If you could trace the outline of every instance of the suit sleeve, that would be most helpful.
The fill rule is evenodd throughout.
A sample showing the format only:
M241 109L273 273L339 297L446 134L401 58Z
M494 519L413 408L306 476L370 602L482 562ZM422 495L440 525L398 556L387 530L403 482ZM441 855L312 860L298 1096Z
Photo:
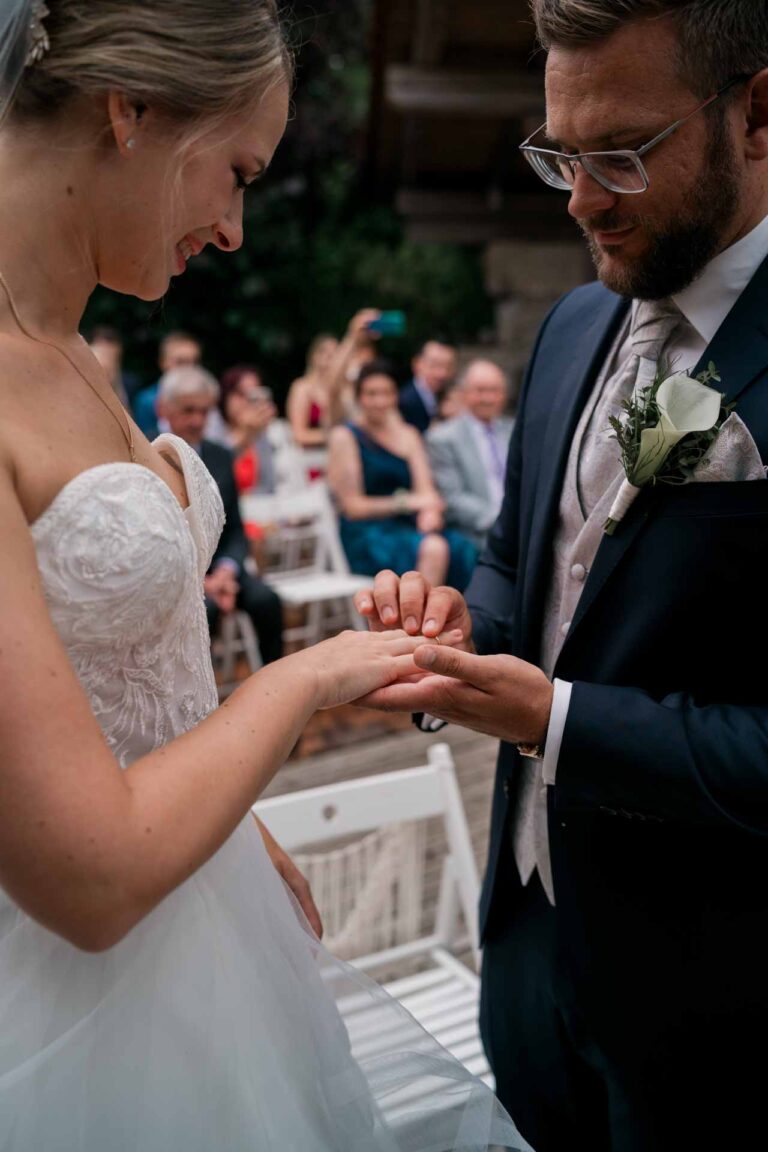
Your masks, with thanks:
M227 459L217 463L215 477L221 493L226 518L225 525L210 567L213 569L222 558L229 558L236 562L240 573L250 550L240 514L238 496L231 459L227 452Z
M463 483L461 470L452 443L438 433L427 436L427 443L434 480L439 491L445 500L450 516L450 521L459 527L484 532L490 528L495 518L493 510L489 506L489 502L478 495L467 491Z
M504 499L500 513L490 532L487 542L465 596L472 617L474 642L479 654L512 653L512 640L518 576L520 518L520 494L523 465L523 446L525 435L525 418L527 397L535 374L538 354L543 340L560 306L567 297L563 297L550 311L540 329L525 376L508 455Z

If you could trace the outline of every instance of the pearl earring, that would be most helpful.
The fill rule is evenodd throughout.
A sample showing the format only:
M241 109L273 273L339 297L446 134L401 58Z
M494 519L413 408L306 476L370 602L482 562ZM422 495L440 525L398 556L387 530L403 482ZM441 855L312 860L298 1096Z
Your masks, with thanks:
M131 138L126 141L126 147L131 150L135 149L136 143L135 138Z

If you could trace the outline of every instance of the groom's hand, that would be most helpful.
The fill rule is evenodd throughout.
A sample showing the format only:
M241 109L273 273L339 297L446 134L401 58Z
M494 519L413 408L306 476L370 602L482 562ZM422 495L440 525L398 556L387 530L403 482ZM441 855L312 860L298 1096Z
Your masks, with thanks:
M426 643L415 651L414 661L422 670L421 678L414 677L377 691L359 701L361 705L386 711L425 712L444 720L515 743L543 744L548 730L553 693L553 687L546 675L536 666L509 655L479 656L445 646Z
M376 576L373 589L360 592L354 597L357 610L367 620L371 631L383 631L402 628L411 636L423 635L431 640L456 631L461 633L461 640L450 639L452 644L467 652L474 652L472 641L472 621L464 598L454 589L444 586L432 587L419 572L411 571L399 577L392 571L386 570Z

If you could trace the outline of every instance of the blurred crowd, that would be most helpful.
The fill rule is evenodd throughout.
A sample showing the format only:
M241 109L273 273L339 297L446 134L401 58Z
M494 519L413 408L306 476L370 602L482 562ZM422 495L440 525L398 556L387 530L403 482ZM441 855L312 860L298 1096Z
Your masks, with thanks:
M235 364L217 379L204 367L202 343L190 332L170 331L159 342L157 379L149 384L123 370L123 341L118 331L102 327L91 333L90 344L118 395L149 439L165 431L180 436L199 453L221 491L228 520L204 587L212 635L222 615L245 611L254 625L264 663L282 655L282 607L278 596L258 571L259 541L268 526L241 518L242 498L253 494L276 496L313 484L325 485L333 502L341 541L352 573L368 577L383 569L422 572L431 583L466 588L480 550L501 506L513 419L508 410L508 380L502 368L490 359L472 359L459 368L458 351L446 337L436 336L418 347L405 377L399 366L380 358L377 341L399 315L365 308L353 317L342 339L323 332L309 346L304 374L289 386L283 417L258 365Z

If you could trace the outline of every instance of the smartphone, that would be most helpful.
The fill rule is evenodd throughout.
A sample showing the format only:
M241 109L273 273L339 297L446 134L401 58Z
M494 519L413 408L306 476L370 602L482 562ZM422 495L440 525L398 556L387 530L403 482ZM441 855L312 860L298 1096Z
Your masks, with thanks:
M368 326L368 330L379 334L383 336L402 336L406 334L406 317L404 312L400 311L383 311L377 319L372 321Z

